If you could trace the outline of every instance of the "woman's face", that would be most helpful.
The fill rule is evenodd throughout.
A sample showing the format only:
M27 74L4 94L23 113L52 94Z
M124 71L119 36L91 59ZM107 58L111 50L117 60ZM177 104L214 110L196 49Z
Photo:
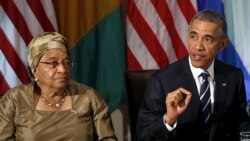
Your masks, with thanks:
M42 90L42 88L51 89L64 89L68 84L70 74L70 70L72 66L72 64L67 53L59 49L49 49L44 55L39 62L35 70L34 75L36 79L37 77L37 83L40 87Z

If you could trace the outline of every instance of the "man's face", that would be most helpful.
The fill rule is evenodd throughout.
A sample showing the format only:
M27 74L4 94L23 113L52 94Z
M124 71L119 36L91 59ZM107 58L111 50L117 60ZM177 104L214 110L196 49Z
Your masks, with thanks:
M208 22L196 19L190 24L188 32L188 49L191 60L192 65L197 68L207 69L211 64L215 57L218 51L223 49L227 44L227 40L223 35L222 30L216 23Z

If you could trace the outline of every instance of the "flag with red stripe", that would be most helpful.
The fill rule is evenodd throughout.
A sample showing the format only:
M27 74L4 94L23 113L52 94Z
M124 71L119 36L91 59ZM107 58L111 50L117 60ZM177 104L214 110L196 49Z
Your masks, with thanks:
M0 0L0 95L3 95L7 90L20 84L30 82L30 78L28 73L27 64L27 46L32 38L32 37L41 33L45 31L57 31L57 25L54 10L53 4L51 0Z
M128 4L126 20L127 52L127 65L129 70L137 70L154 69L158 69L163 67L178 60L187 55L187 44L186 46L187 37L186 32L188 28L188 24L193 16L197 11L196 0L128 0Z

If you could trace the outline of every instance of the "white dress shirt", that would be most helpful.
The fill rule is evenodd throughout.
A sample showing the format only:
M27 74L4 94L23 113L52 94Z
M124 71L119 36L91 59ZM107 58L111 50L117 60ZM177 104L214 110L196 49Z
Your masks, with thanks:
M215 85L214 76L214 60L207 70L204 70L200 68L196 68L193 66L192 66L190 58L189 57L189 62L191 71L196 83L197 88L198 92L199 93L200 93L200 89L202 81L202 77L199 77L199 76L202 72L206 72L206 71L208 72L210 76L208 78L209 83L210 87L211 101L212 107L212 111L213 113L214 99L214 89Z

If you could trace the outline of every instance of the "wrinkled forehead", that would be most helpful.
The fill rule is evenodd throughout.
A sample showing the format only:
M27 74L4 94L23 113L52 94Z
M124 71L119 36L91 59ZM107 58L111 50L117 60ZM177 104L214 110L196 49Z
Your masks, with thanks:
M198 20L200 19L195 19L195 21L194 19L190 25L189 24L188 32L189 34L194 33L200 32L201 33L206 34L210 34L218 36L218 37L223 36L223 32L221 27L216 23L208 21Z

